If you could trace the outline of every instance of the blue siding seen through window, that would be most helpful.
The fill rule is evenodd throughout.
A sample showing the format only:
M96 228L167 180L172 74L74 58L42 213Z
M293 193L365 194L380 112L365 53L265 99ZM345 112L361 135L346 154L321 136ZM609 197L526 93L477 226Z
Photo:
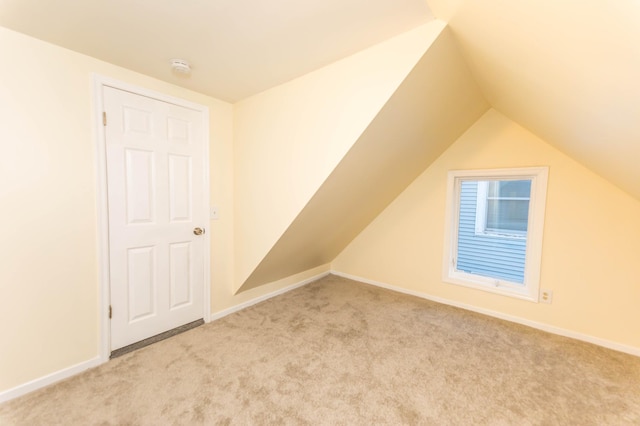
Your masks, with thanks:
M478 188L478 181L462 181L461 185L456 270L472 274L494 278L520 284L524 284L524 277L526 246L526 238L512 238L496 235L476 233L476 215Z

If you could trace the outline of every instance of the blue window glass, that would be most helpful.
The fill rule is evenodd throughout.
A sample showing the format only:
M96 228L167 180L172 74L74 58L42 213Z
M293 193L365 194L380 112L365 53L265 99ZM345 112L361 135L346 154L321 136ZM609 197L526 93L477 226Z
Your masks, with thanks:
M495 180L491 181L465 180L461 182L459 213L456 270L464 272L519 284L524 284L527 235L531 180Z

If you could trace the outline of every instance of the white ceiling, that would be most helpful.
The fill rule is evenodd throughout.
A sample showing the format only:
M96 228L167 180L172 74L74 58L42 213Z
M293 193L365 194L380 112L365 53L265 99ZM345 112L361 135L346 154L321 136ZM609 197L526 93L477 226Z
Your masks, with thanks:
M227 101L234 102L309 72L431 20L433 16L424 0L113 0L0 0L0 25L67 48ZM173 58L187 59L192 65L192 74L187 77L172 73L169 62Z

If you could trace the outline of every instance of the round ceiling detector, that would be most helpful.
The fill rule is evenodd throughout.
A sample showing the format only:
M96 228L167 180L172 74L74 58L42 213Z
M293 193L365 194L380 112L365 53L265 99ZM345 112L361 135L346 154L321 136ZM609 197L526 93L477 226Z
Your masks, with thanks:
M172 69L177 72L183 74L188 74L191 72L191 68L189 64L186 60L180 59L172 59L171 62Z

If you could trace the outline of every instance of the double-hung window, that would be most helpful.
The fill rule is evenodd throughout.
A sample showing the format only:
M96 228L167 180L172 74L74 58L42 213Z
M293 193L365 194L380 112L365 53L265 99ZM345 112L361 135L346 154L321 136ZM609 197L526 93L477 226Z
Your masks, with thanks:
M444 281L534 301L538 300L541 251L548 167L532 168L463 171L451 171L448 176L447 219L443 273Z

